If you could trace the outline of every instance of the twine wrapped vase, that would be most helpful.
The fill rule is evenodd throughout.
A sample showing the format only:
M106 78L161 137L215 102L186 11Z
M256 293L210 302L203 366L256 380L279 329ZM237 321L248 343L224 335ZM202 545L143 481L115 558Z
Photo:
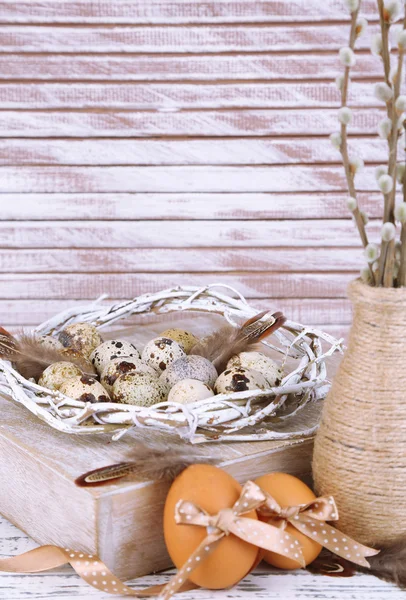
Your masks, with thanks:
M349 296L353 304L354 312L348 347L323 408L321 424L316 437L313 464L313 473L317 495L329 494L334 496L339 512L338 528L363 543L378 546L393 542L406 535L406 288L375 288L354 280L349 287Z

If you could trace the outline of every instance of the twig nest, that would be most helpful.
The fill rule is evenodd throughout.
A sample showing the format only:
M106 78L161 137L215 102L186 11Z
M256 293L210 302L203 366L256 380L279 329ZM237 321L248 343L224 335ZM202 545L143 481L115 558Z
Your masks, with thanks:
M124 340L109 340L98 346L92 353L90 359L99 374L101 374L107 365L116 358L121 357L128 357L141 359L140 353L136 346L129 342Z
M217 371L212 363L206 358L196 355L188 355L190 356L185 356L172 363L161 375L160 380L170 388L171 388L179 381L187 379L196 379L205 383L211 387L213 387L218 375Z
M147 373L156 378L158 377L156 371L136 357L119 357L112 360L105 368L102 373L100 382L111 395L113 391L113 386L116 381L121 375L132 372L141 373Z
M155 376L148 373L142 373L130 372L119 377L113 385L113 397L116 402L141 406L148 407L159 402L163 402L167 399L168 389L166 385Z
M147 343L142 353L142 360L152 368L159 372L165 371L168 367L171 364L180 358L186 355L180 344L172 339L164 337L158 337Z
M194 379L185 379L175 384L171 389L169 393L168 400L170 402L177 402L181 404L186 404L203 400L214 395L213 391L207 384L202 381Z
M254 370L262 374L265 378L270 387L281 385L280 384L283 375L281 367L273 360L271 358L260 352L254 351L249 352L242 352L232 357L227 364L227 369L231 369L237 367L242 367L250 370Z
M76 376L80 376L83 374L80 368L74 364L69 362L62 361L50 365L46 368L38 382L38 384L51 390L59 390L62 384L68 379Z
M176 328L169 328L160 334L160 337L170 338L178 343L182 348L187 355L190 351L198 342L198 338L188 331Z
M254 370L241 367L233 367L235 368L226 369L218 378L215 383L214 388L217 394L246 391L246 390L265 389L270 388L264 376L259 372Z
M72 377L64 381L60 387L59 391L65 395L76 400L93 403L100 402L109 402L110 398L104 387L95 379L87 375L83 375Z
M54 350L58 351L63 349L64 347L61 342L57 338L50 335L45 335L38 338L38 342L45 348L50 350Z
M94 325L87 323L74 323L76 324L68 325L59 335L59 340L64 347L73 349L79 352L88 359L92 353L103 341L97 329Z

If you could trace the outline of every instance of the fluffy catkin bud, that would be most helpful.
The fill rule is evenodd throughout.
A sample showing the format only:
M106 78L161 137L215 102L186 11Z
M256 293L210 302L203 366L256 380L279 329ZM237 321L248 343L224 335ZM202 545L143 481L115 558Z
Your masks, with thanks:
M360 272L360 276L361 280L365 283L370 283L372 278L371 275L370 271L368 267L363 267Z
M406 95L399 95L395 103L395 106L397 114L399 115L405 111L406 111Z
M402 201L402 203L398 205L395 209L395 218L400 222L403 224L406 222L406 203Z
M353 114L350 108L349 108L345 106L339 109L338 114L338 119L342 124L346 125L350 124L352 120Z
M356 198L352 197L348 197L346 202L347 204L348 209L352 212L357 208L357 202Z
M339 91L342 91L344 80L344 75L338 75L335 80L335 82L336 86Z
M372 264L379 256L379 248L376 244L370 243L365 247L364 252L365 259L366 259L368 263Z
M397 33L396 40L398 45L400 49L405 49L406 47L406 30L404 29L400 29Z
M378 135L383 139L387 139L390 135L392 128L392 122L390 118L386 117L387 118L382 119L378 125Z
M362 17L358 19L356 23L356 30L355 30L357 38L361 36L366 30L368 25L368 21L364 18Z
M380 190L385 194L387 194L391 192L393 188L393 184L394 184L392 177L388 175L381 175L381 176L378 180L378 185Z
M377 33L372 37L371 42L371 53L378 56L381 56L383 47L383 43L381 34Z
M386 222L382 227L381 234L382 240L386 242L390 242L391 241L395 238L396 230L394 224L390 222Z
M346 3L347 8L351 13L355 11L359 8L359 0L345 0L345 5Z
M356 58L354 53L352 49L348 47L344 47L339 50L339 56L341 63L345 66L350 67L354 66L356 62Z
M367 214L363 211L360 211L360 214L364 225L366 226L369 222L369 218Z
M384 101L385 103L389 101L393 96L393 91L391 87L387 84L383 82L379 82L375 84L374 90L374 94L377 99L380 100Z
M398 19L401 15L402 9L401 3L397 0L390 0L385 3L385 10L384 12L386 21L392 23Z
M383 165L382 165L375 167L375 178L377 182L381 176L385 174L387 174L388 169L387 166Z
M396 167L396 178L399 183L402 183L405 171L406 166L405 163L398 163Z
M355 174L361 171L364 167L364 162L361 158L357 157L354 157L349 160L351 172Z
M339 132L335 132L330 135L329 138L334 148L339 149L340 149L342 141L341 135Z

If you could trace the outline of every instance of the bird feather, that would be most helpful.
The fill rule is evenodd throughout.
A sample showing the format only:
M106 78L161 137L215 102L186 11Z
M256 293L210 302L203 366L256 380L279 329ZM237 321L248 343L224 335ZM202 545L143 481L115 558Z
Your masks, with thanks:
M367 569L360 567L359 570L367 573L371 573L384 580L392 582L396 584L401 588L406 589L406 536L396 542L380 549L380 553L374 556L368 558L371 568Z

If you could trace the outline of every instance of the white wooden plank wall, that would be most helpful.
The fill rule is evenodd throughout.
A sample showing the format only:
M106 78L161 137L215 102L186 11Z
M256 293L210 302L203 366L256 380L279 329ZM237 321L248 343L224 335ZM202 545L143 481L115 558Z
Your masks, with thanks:
M33 325L80 299L92 299L105 292L117 300L176 284L223 281L237 287L259 306L280 306L292 318L323 326L339 334L346 331L351 317L345 287L362 265L359 242L345 207L345 183L337 152L330 145L327 134L336 129L336 109L340 99L333 80L341 70L336 53L348 38L348 17L342 0L33 0L21 1L1 0L0 13L0 325ZM358 183L366 211L372 219L369 228L372 239L379 228L381 201L373 178L373 167L385 159L385 143L375 137L376 125L384 112L373 96L372 84L381 73L381 62L368 51L370 38L377 28L375 1L363 0L363 11L370 21L369 33L360 40L349 103L356 107L352 132L362 134L352 147L368 164Z

